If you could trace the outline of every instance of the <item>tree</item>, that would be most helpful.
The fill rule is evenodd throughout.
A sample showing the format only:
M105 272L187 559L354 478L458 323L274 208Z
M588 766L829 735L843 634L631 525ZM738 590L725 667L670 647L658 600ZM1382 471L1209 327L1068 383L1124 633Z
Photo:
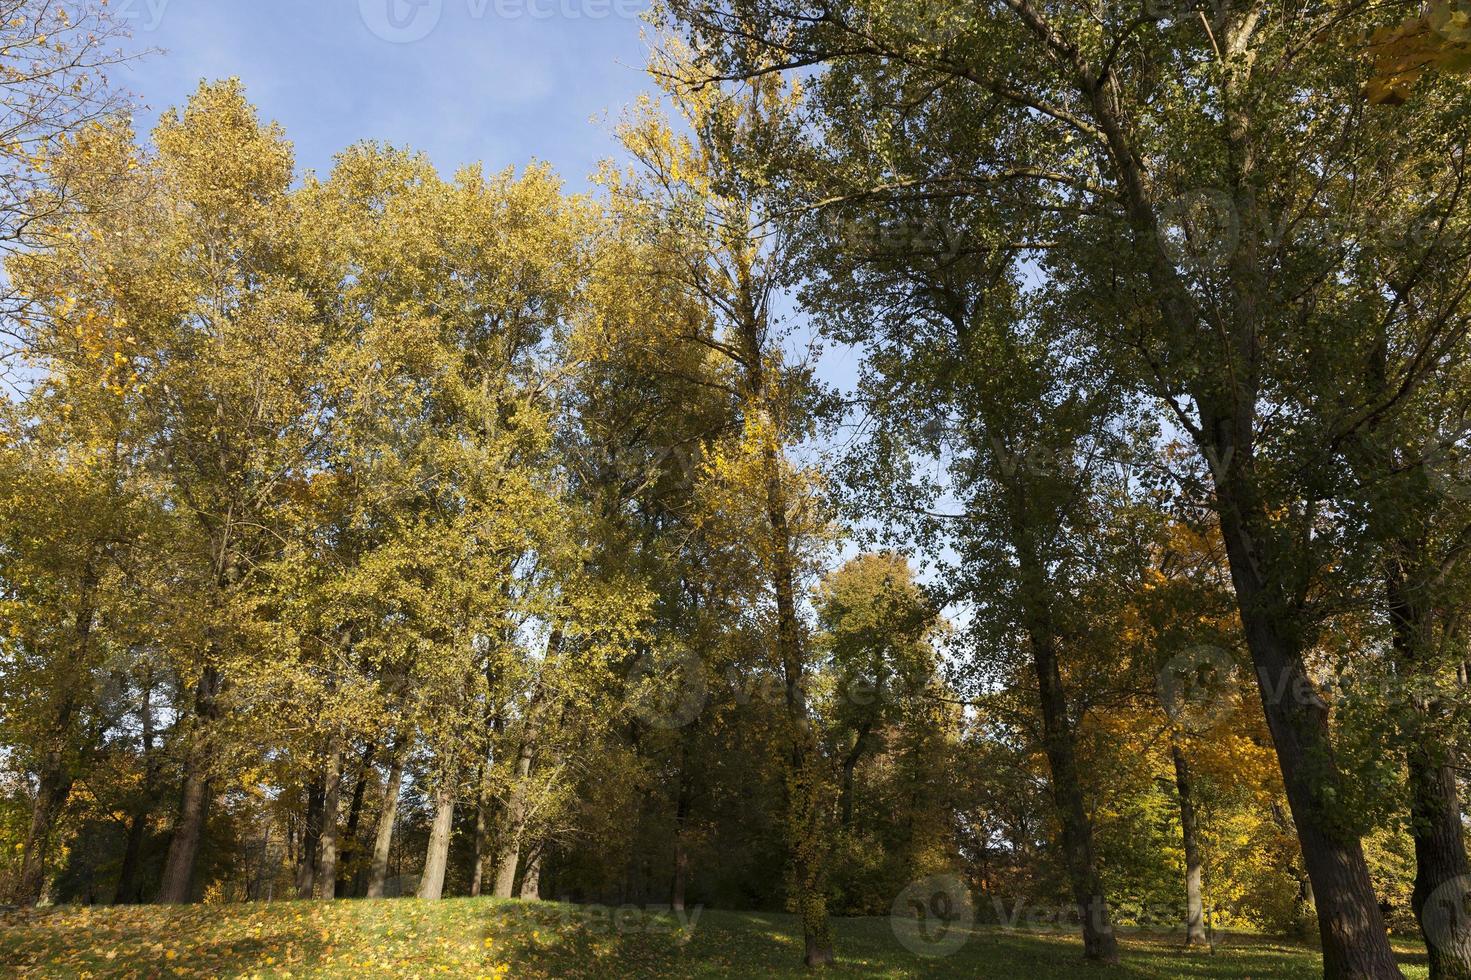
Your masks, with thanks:
M1404 275L1409 256L1387 252L1363 265L1354 242L1400 234L1425 214L1443 214L1459 200L1465 155L1432 151L1465 143L1464 87L1427 75L1413 116L1364 111L1358 97L1366 66L1349 54L1379 14L1373 9L1224 3L1208 15L1179 10L1089 12L1017 2L926 19L901 4L869 17L855 7L825 8L821 16L751 3L674 3L672 9L715 57L711 77L744 76L790 65L824 65L812 103L825 116L826 186L819 197L926 195L993 203L1025 185L1032 201L1006 229L1030 248L1047 281L1142 394L1158 401L1208 465L1249 651L1263 689L1311 689L1303 659L1339 588L1329 555L1342 550L1330 528L1336 458L1353 434L1404 409L1403 399L1366 393L1319 401L1325 383L1361 372L1376 320L1399 325L1396 312L1467 278L1438 271L1428 280ZM1398 976L1359 841L1363 828L1337 807L1347 788L1334 754L1329 713L1320 698L1263 698L1317 903L1327 976ZM1412 391L1465 320L1464 292L1396 337L1387 373L1396 392ZM910 118L954 121L979 168L951 167L952 144L912 129ZM880 151L917 136L918 166L848 167L859 159L887 163L862 137L875 132Z

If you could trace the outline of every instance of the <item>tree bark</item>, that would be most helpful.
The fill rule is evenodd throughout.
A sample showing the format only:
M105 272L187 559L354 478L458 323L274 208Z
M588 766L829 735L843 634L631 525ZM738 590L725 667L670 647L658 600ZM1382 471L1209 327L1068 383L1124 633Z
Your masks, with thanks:
M442 898L453 825L454 803L454 788L451 778L442 777L435 791L435 814L428 843L424 868L417 895L421 899L438 899Z
M796 605L796 574L780 458L774 447L769 447L765 457L767 515L772 547L772 574L777 603L777 650L784 672L791 755L791 776L788 782L787 819L798 910L804 929L804 964L812 969L832 965L835 959L826 892L826 836L820 751L811 723L806 696L806 666Z
M1328 711L1306 673L1293 615L1267 585L1272 560L1285 560L1258 547L1242 516L1250 497L1229 474L1218 474L1216 500L1241 618L1305 864L1316 898L1325 978L1368 978L1398 980L1403 976L1396 963L1373 889L1359 838L1334 811L1335 800L1347 799L1329 734ZM1233 466L1243 465L1229 437L1212 450L1214 460L1233 460ZM1213 428L1223 432L1227 422Z
M1407 764L1411 815L1411 830L1417 865L1411 904L1426 944L1431 980L1464 980L1471 977L1471 924L1466 917L1466 899L1471 890L1471 868L1463 836L1453 736L1442 728L1444 709L1435 699L1417 698L1408 736ZM1392 559L1387 567L1385 585L1395 659L1408 680L1434 680L1434 671L1424 656L1433 641L1434 627L1429 613L1402 565ZM1399 541L1401 555L1414 548L1413 542Z
M534 732L528 731L519 750L504 821L497 839L496 871L492 894L497 898L513 898L527 811L527 794L534 751Z
M1186 758L1178 742L1172 740L1171 747L1179 803L1185 863L1186 907L1186 945L1208 944L1203 913L1203 882L1202 861L1198 833L1198 822L1193 796L1193 783Z
M842 766L842 778L839 805L841 824L844 829L852 827L854 788L854 776L856 768L865 753L872 728L870 723L865 723L859 730L852 748L844 758Z
M518 896L522 901L534 901L540 899L540 889L541 867L543 858L544 848L539 846L532 849L524 870Z
M366 895L370 899L382 899L384 895L392 840L397 818L403 771L403 751L401 746L395 746L375 830L375 837Z
M321 840L325 802L325 791L323 781L315 775L307 790L307 804L303 824L301 852L299 856L295 883L297 898L311 898L315 887L316 875L321 853Z
M56 818L70 794L71 780L66 773L59 752L50 755L40 776L24 847L22 866L15 892L16 903L25 907L33 906L41 900L45 881L45 866L52 829Z
M339 896L354 895L363 879L360 855L361 845L358 835L367 786L375 777L373 762L377 747L370 743L363 753L349 806L349 811L343 834L336 889Z
M154 753L154 739L153 716L151 707L153 683L152 672L146 669L142 680L140 710L142 763L144 771L141 802L131 815L126 846L113 901L115 905L140 903L143 899L139 888L135 883L141 859L142 846L146 837L148 819L152 812L158 796L156 785L158 766Z
M670 903L673 911L680 912L685 910L686 896L689 868L689 855L686 837L692 796L686 751L682 744L681 751L681 762L675 818L674 851L674 864Z
M480 897L484 878L484 867L487 856L489 829L489 816L483 781L476 783L480 787L476 802L476 818L473 865L470 891L471 897Z
M339 743L329 755L323 790L323 802L317 867L315 871L314 897L320 900L330 900L336 898L336 890L339 849L339 827L343 754Z
M186 756L180 808L165 863L158 899L160 904L183 904L192 901L195 868L206 828L207 807L211 789L207 741L208 733L203 731L204 737L191 746ZM216 716L221 680L219 673L214 667L206 667L196 687L195 700L196 734L209 726Z

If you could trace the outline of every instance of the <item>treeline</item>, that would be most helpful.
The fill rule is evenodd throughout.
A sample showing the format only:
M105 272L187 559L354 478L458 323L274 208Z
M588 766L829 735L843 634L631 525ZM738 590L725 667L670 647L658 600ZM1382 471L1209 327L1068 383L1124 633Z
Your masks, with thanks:
M547 168L443 176L416 153L365 143L342 152L328 175L298 174L284 133L261 122L236 81L204 85L144 141L112 115L65 128L33 154L26 243L7 259L17 371L0 421L0 726L5 888L19 904L466 895L788 909L801 916L810 966L833 960L829 915L939 913L1080 930L1090 959L1116 961L1121 927L1169 928L1203 944L1221 927L1318 932L1329 977L1397 977L1388 930L1420 931L1436 978L1471 975L1461 784L1470 490L1464 476L1471 271L1466 85L1432 71L1404 109L1366 107L1356 43L1370 12L1221 6L1207 17L1116 18L1020 3L933 19L839 5L814 18L760 4L671 4L650 73L661 88L619 124L626 160L602 168L589 195L568 195ZM856 391L826 388L796 318L860 363Z

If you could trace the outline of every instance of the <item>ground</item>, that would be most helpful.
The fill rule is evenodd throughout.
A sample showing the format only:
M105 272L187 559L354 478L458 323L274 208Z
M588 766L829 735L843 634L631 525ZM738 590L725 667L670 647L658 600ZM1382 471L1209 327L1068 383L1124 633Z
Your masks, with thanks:
M0 971L18 977L430 977L631 978L798 977L801 942L793 918L781 915L692 910L682 921L671 914L542 903L464 899L430 902L402 899L388 901L290 902L182 907L65 908L0 914ZM1320 956L1303 946L1246 935L1224 936L1215 952L1186 952L1174 937L1125 936L1123 967L1111 972L1083 964L1077 939L1067 934L979 926L966 932L958 949L945 957L922 957L904 948L886 917L836 920L840 964L827 976L869 978L1231 978L1318 978ZM1423 950L1406 940L1397 944L1408 978L1426 977Z

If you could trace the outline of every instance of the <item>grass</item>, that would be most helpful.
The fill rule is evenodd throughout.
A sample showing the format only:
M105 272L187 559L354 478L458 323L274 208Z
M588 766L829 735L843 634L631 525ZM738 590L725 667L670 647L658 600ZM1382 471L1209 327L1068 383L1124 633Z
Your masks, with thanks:
M792 916L692 910L682 923L672 914L467 898L430 902L402 899L389 901L296 902L182 907L61 908L0 914L0 973L22 977L431 977L632 978L798 977L802 938ZM1071 935L980 926L968 931L959 950L943 958L921 958L900 944L887 918L853 918L834 921L840 964L826 976L865 978L1233 978L1315 978L1320 976L1320 955L1304 946L1255 936L1229 935L1214 953L1182 950L1176 938L1123 937L1124 963L1117 971L1090 966L1081 961L1079 941ZM1397 945L1408 978L1425 977L1424 952L1408 941Z

